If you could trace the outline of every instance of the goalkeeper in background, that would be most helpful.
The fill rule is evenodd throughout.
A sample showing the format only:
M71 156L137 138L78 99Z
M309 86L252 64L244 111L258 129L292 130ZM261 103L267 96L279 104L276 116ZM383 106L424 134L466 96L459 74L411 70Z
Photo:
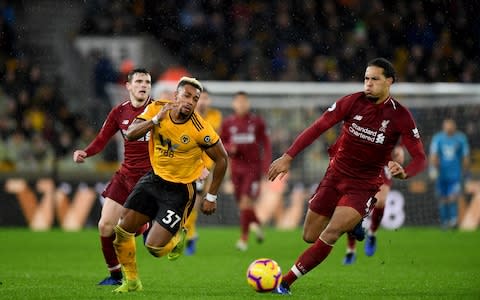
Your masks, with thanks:
M430 177L436 180L436 193L439 199L440 220L442 228L446 229L451 228L456 228L458 221L458 201L461 195L464 172L468 170L469 164L470 148L465 134L457 130L455 120L448 118L443 121L443 130L435 134L432 138L430 146Z
M191 213L186 222L185 227L187 231L187 244L185 250L185 255L193 255L196 251L196 246L198 235L196 225L198 214L202 200L210 186L212 175L211 171L213 167L213 159L212 161L205 152L202 155L202 159L205 163L205 167L203 177L207 176L206 178L202 178L196 181L197 193L194 208ZM219 110L211 108L212 99L210 97L208 91L204 88L197 103L196 112L202 116L204 120L208 122L219 135L220 133L222 119L222 115Z

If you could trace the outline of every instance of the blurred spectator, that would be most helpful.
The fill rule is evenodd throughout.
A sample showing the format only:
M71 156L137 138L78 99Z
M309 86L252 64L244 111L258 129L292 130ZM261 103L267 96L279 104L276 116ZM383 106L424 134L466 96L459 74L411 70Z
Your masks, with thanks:
M33 135L32 139L30 153L31 151L30 163L28 167L25 171L35 171L44 173L53 172L53 166L55 158L55 154L53 149L50 143L44 139L39 133Z
M13 27L15 24L16 15L15 17L15 11L11 4L11 2L7 0L0 0L0 14L8 25Z
M13 29L9 23L5 20L5 16L2 14L0 14L0 61L4 61L7 59L15 56L15 50L16 40L15 33Z
M94 63L94 71L93 78L94 82L95 94L99 99L104 99L106 102L107 96L105 86L108 83L115 83L118 79L118 74L110 58L104 53L98 49L94 49L91 53Z
M19 91L20 87L19 81L16 80L16 74L15 69L11 68L7 68L5 72L4 77L2 81L2 88L5 92L7 94L13 96L17 95L18 91Z
M23 132L19 130L17 130L12 133L12 135L8 138L6 147L7 149L7 161L14 162L16 166L16 169L20 171L24 170L28 170L32 161L31 148L31 144Z
M133 70L135 67L134 61L127 56L126 54L122 54L122 57L121 62L119 67L119 71L118 78L117 82L122 85L126 83L128 80L128 76L129 72Z
M184 76L192 76L188 70L184 67L180 65L174 64L175 65L170 65L160 76L157 80L160 81L167 81L178 82L179 79Z
M26 86L29 93L32 97L34 95L36 90L40 85L42 81L42 75L40 67L38 64L35 64L31 66L28 77Z

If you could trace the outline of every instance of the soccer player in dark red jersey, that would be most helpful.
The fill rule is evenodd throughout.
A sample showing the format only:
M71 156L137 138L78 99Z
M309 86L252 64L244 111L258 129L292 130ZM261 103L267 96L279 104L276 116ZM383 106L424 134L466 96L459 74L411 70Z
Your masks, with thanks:
M126 132L129 126L151 101L150 97L151 87L151 76L146 69L134 69L128 75L126 85L129 95L129 99L116 106L111 110L97 136L84 150L75 150L73 156L73 160L78 163L83 163L87 157L93 156L102 151L113 136L120 130L124 140L124 159L119 170L112 177L102 194L105 198L98 226L103 253L110 275L99 283L99 285L120 285L122 281L121 266L117 258L113 245L115 239L114 228L118 222L123 210L123 205L138 180L151 169L148 148L149 134L134 141L126 140Z
M250 112L250 104L247 93L240 91L235 94L232 103L234 114L226 118L222 124L221 133L221 138L228 153L231 165L231 179L234 186L235 197L240 211L240 218L241 236L236 245L239 250L244 251L248 249L248 238L250 229L256 234L258 243L264 240L263 233L261 227L254 210L254 202L259 194L262 176L267 173L268 168L271 161L272 152L270 139L267 134L265 123L262 118Z
M393 182L392 174L389 171L388 166L385 166L383 172L381 172L383 183L380 187L375 197L377 201L371 213L371 221L367 232L367 236L365 242L365 254L368 256L373 256L376 251L376 233L381 223L384 214L386 199L391 189ZM349 234L347 237L347 251L343 261L343 265L349 265L354 263L356 259L356 243L357 239L353 235ZM404 162L404 151L402 145L397 145L394 149L392 157L392 160L402 165Z
M389 61L383 58L376 58L368 63L364 78L364 91L345 96L338 100L329 108L309 127L300 134L285 153L271 164L267 177L272 180L287 173L295 156L316 140L323 132L342 121L342 133L328 151L331 156L329 166L310 201L304 225L303 238L307 243L314 243L300 255L294 265L284 276L281 284L275 292L281 294L290 294L290 287L294 281L316 267L326 258L341 235L352 230L373 207L376 201L374 197L382 183L381 173L386 164L393 177L407 179L422 171L426 166L426 157L418 129L410 112L390 95L390 88L395 80L395 69ZM411 158L410 163L405 167L391 159L391 154L400 137Z

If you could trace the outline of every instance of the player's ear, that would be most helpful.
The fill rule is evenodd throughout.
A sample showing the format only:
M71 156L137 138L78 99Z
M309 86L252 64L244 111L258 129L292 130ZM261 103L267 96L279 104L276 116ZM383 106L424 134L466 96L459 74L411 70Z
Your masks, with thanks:
M389 84L390 87L392 85L394 81L393 77L387 77L386 79L388 84Z

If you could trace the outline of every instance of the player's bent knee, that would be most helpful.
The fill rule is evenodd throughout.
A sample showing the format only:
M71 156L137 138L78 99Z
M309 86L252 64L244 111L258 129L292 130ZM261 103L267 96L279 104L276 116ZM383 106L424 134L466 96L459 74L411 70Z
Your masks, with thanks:
M114 232L114 230L115 224L101 220L98 223L98 229L101 236L111 236Z
M171 251L165 247L157 247L146 244L145 245L145 246L150 254L155 257L159 258L166 255Z
M308 243L313 243L318 239L319 235L320 234L315 234L311 232L304 231L303 236L303 240Z
M303 236L303 240L307 243L311 243L310 244L315 242L316 239L312 239L311 237L307 236Z

